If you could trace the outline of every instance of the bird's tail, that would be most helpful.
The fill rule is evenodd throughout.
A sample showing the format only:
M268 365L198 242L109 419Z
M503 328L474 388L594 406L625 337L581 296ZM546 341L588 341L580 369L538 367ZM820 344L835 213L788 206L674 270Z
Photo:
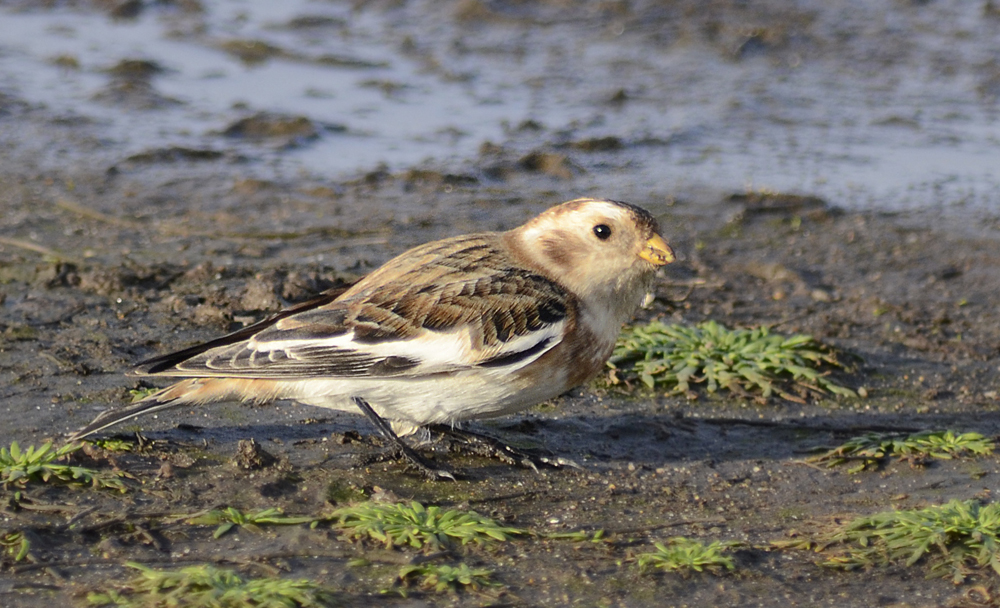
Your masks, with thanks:
M159 396L170 389L165 389L136 402L122 407L109 409L104 411L88 424L71 435L68 441L77 441L112 426L142 415L159 411L182 405L184 402L178 399L164 399Z
M198 405L232 399L246 401L265 402L273 400L277 395L279 387L276 382L256 379L208 378L194 378L181 381L148 396L137 402L121 407L107 410L98 415L95 419L69 437L70 441L78 440L120 423L143 415L181 406Z

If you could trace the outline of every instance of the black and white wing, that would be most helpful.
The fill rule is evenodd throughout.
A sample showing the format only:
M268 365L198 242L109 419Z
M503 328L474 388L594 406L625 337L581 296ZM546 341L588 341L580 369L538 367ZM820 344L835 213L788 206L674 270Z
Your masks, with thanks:
M408 252L361 281L337 298L327 296L281 313L271 319L200 346L145 361L135 371L141 374L181 377L223 377L286 380L311 378L418 377L474 368L500 367L513 370L534 360L559 343L575 312L566 291L552 280L513 264L500 246L479 234L435 243Z

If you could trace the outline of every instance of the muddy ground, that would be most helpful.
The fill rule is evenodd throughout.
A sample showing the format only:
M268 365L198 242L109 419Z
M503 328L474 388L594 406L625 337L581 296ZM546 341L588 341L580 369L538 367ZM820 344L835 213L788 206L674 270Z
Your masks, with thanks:
M806 332L857 357L854 368L837 379L868 397L799 403L701 395L695 400L606 387L600 381L518 416L472 425L522 447L544 449L579 463L582 469L523 470L432 445L423 449L462 476L458 482L427 482L401 463L371 461L380 444L365 419L292 404L258 408L228 404L137 420L113 431L144 446L136 453L93 452L80 463L129 473L128 493L32 483L13 501L14 488L1 489L0 531L23 530L32 541L30 560L15 563L7 556L0 567L0 605L25 607L80 602L88 590L122 580L126 560L163 567L210 562L252 573L312 578L337 590L346 605L825 606L996 606L996 575L974 573L963 586L927 576L921 565L842 572L818 566L810 552L768 550L770 542L807 534L854 515L940 504L952 498L993 500L1000 477L1000 456L912 465L901 462L857 475L800 463L806 453L868 431L959 430L1000 436L1000 222L980 210L886 212L844 209L838 200L704 186L676 191L666 182L630 201L653 211L681 259L663 271L653 303L637 317L691 323L712 319L731 326L774 325L777 332ZM402 169L379 167L345 178L273 175L239 153L159 147L138 155L117 154L92 121L51 111L0 91L0 445L57 440L148 384L124 373L143 358L210 339L368 272L410 246L457 233L511 228L550 205L581 194L621 197L617 188L592 190L652 145L634 138L595 139L569 128L556 136L531 123L513 131L507 144L491 144L450 172L431 162ZM478 593L441 596L414 591L404 598L393 590L393 574L416 553L347 542L325 528L283 527L211 538L213 529L169 521L168 516L224 506L317 515L360 495L397 497L476 511L536 532L606 531L607 543L522 538L490 550L468 549L442 559L492 568L501 586ZM742 9L722 3L720 22L703 24L694 9L655 17L679 24L676 38L704 35L737 65L745 53L777 61L810 46L810 16L777 8L759 14L760 29L737 35ZM633 557L676 535L742 543L731 575L640 574ZM471 2L448 14L460 23L527 28L552 16L493 15L486 4ZM276 461L248 470L237 457L238 441L252 438ZM602 8L626 22L641 18L622 3Z
M541 447L580 463L583 469L528 471L437 449L433 457L464 474L458 483L426 482L399 463L358 464L377 444L365 420L286 403L270 409L225 405L146 418L118 429L127 438L137 431L153 443L138 454L97 454L92 466L123 469L133 477L128 493L31 485L21 501L46 510L7 508L4 526L31 532L33 562L3 565L1 592L6 606L43 605L120 576L127 559L150 564L216 562L310 577L342 590L349 605L392 585L384 554L324 532L297 528L211 538L212 529L162 523L159 517L230 505L249 511L278 505L290 514L322 514L349 489L477 510L518 526L547 531L606 530L610 545L521 539L493 551L469 550L464 560L493 568L503 586L497 595L378 597L386 605L438 604L565 605L960 605L971 587L925 577L920 567L844 573L817 567L811 554L767 551L767 542L805 532L831 518L991 495L999 480L997 456L912 467L902 462L859 476L798 464L809 449L838 443L865 430L952 429L998 435L998 312L996 306L1000 240L982 230L938 229L909 217L839 211L804 199L734 197L715 202L717 220L690 213L685 202L639 201L654 210L683 259L665 270L654 303L639 317L694 322L712 318L731 325L776 324L782 332L807 332L862 359L841 381L865 389L869 397L802 404L774 401L763 406L741 398L684 398L583 388L523 415L475 425L522 446ZM51 193L51 176L7 175L2 190L4 211L39 234L31 243L61 250L62 262L6 242L3 251L3 442L39 443L81 426L101 409L129 400L129 390L147 385L122 373L143 357L210 338L362 272L407 245L443 234L462 219L437 213L370 229L358 218L355 234L326 234L313 222L296 235L208 238L204 232L235 232L232 218L116 220L82 212ZM343 186L336 196L294 184L221 184L212 178L184 181L172 195L197 197L214 190L262 209L350 208L353 201L420 197L474 217L497 205L506 210L501 226L540 210L544 203L501 197L480 184L450 185L444 176L383 175ZM640 575L630 557L673 535L750 543L737 553L738 572L725 576ZM279 462L251 472L236 465L237 441L251 438ZM237 226L249 233L274 229L268 218L249 213ZM88 248L130 251L115 263L87 257ZM345 564L360 555L383 567L377 574ZM92 209L99 199L76 188L73 204ZM329 252L331 263L306 261L316 251ZM127 196L113 183L100 200ZM993 587L986 574L969 581Z

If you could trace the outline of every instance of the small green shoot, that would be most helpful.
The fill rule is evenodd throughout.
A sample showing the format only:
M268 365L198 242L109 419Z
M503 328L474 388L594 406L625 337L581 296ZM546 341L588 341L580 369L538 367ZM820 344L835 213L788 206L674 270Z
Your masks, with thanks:
M456 592L463 589L467 589L477 591L482 588L496 586L500 584L491 580L492 571L485 568L470 568L466 563L462 563L457 566L425 564L404 566L399 572L398 577L403 585L413 584L420 589L442 593L449 591Z
M279 508L271 508L254 513L244 513L233 507L228 507L193 516L184 516L187 523L195 525L218 525L212 537L218 539L238 525L252 532L260 532L260 525L295 525L314 522L317 518L310 516L285 516Z
M136 403L152 395L161 391L163 389L156 387L150 387L146 388L140 388L128 390L131 397L131 403Z
M994 446L993 441L977 433L958 433L948 431L925 431L909 435L895 434L869 433L851 439L839 446L822 454L807 459L808 462L825 463L829 468L851 462L848 473L855 473L876 468L888 458L897 457L919 464L929 458L950 459L967 455L982 456L992 453Z
M80 443L67 444L55 450L52 449L52 442L47 442L37 449L33 445L22 451L17 442L12 442L9 448L0 448L0 482L5 486L15 485L23 487L32 481L48 482L53 481L78 484L88 484L97 488L110 488L125 492L127 488L121 478L122 474L112 474L84 467L73 466L56 462L81 449L84 445Z
M136 445L132 442L127 440L112 438L99 438L91 440L88 438L87 442L103 450L111 452L131 452L136 449Z
M734 570L735 566L731 557L724 555L723 552L739 543L721 543L716 541L706 545L694 540L683 537L675 537L668 540L666 544L662 543L655 543L656 552L640 554L638 560L640 571L645 572L651 567L674 572L687 573L691 571L701 572L707 570L713 573L719 573L722 569Z
M235 572L206 565L192 566L173 571L152 569L129 561L126 565L139 571L138 575L119 588L88 594L87 599L92 606L112 606L120 608L319 608L334 606L334 595L308 579L245 579Z
M931 566L931 574L941 576L951 574L954 584L960 584L971 571L970 565L981 568L988 566L1000 575L1000 502L984 506L974 500L964 501L954 500L943 505L923 509L891 511L855 519L834 535L819 550L823 550L835 543L846 545L844 552L829 558L824 565L846 569L901 562L910 567L926 556Z
M334 526L344 532L349 538L358 539L368 538L383 543L388 547L408 545L418 549L425 547L430 550L437 550L457 542L463 545L507 541L514 535L526 534L525 530L502 526L493 520L471 511L444 510L436 506L424 506L417 501L408 504L363 503L359 505L336 509L328 518Z
M30 543L27 537L21 531L10 531L0 535L0 545L6 554L13 558L15 562L21 561L28 556L30 549Z
M741 394L756 390L766 399L774 393L786 399L802 403L805 397L831 394L855 397L855 392L831 381L820 367L845 367L830 348L816 342L808 335L784 336L770 333L768 327L730 330L712 320L695 326L669 325L655 321L646 325L628 328L620 335L608 366L636 375L650 389L660 385L675 393L689 394L693 384L705 384L705 389L711 394L723 388Z

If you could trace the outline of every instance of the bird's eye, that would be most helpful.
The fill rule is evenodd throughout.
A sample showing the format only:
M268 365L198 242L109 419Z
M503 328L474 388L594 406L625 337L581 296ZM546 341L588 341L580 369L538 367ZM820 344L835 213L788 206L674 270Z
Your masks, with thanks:
M610 227L604 224L599 224L592 229L596 237L601 240L606 240L611 237L612 232Z

